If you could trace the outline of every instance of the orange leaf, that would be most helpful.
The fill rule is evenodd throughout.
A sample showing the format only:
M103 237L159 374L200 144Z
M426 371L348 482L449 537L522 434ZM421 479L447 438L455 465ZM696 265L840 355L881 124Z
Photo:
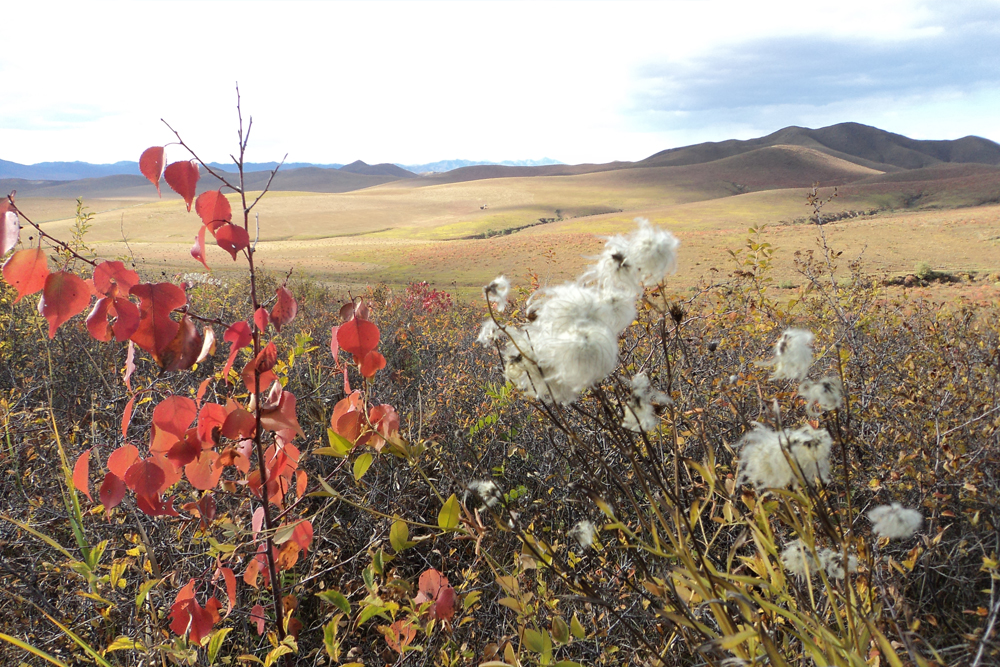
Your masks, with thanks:
M139 166L141 173L155 185L159 196L160 192L159 182L163 173L164 157L164 147L152 147L147 149L140 155Z
M198 412L197 406L193 400L183 396L173 395L160 402L154 409L152 417L153 425L162 430L181 438L185 436L188 429L197 416Z
M338 327L337 338L340 348L352 354L356 360L361 360L369 352L377 347L380 336L380 332L377 326L366 320L355 318Z
M121 424L121 430L123 438L127 438L127 433L134 407L135 399L135 395L129 399L124 409Z
M130 289L140 282L138 274L126 268L123 262L117 261L103 261L95 267L93 275L94 287L98 293L107 296L115 296L112 292L116 287L118 295L128 294Z
M249 237L247 231L239 226L229 223L219 227L215 235L218 246L229 253L235 262L238 252L249 246Z
M229 201L220 191L207 191L198 196L195 206L196 213L200 216L204 225L208 225L214 222L231 222L232 218L232 209Z
M174 339L181 325L170 318L171 312L187 303L187 296L179 286L170 283L144 284L136 285L130 289L130 294L140 299L140 320L138 329L130 338L141 348L153 355L155 361L160 364L160 355Z
M93 501L89 487L89 458L91 449L86 449L78 458L75 464L72 479L75 488L85 494L92 503Z
M193 161L180 161L168 165L163 173L164 178L170 187L184 198L189 212L196 192L196 185L200 175L197 163Z
M224 341L231 343L229 358L222 374L225 379L234 362L236 356L240 350L250 344L252 340L252 333L248 324L244 320L233 324L227 329L223 336Z
M113 472L106 473L106 475L99 491L99 499L106 511L112 509L121 503L127 491L127 487L123 480Z
M161 365L166 371L179 370L186 370L192 367L200 354L203 346L203 339L190 317L186 313L179 324L176 335L162 351L160 355Z
M277 300L270 313L270 320L275 325L276 330L280 332L281 327L293 320L297 313L297 303L292 294L284 284L276 290Z
M123 480L127 471L137 459L139 453L137 447L127 444L114 450L108 457L107 466L112 473Z
M25 296L35 293L43 289L45 281L49 274L46 256L41 247L36 247L15 252L3 265L2 272L5 279L18 293L15 303Z
M67 272L51 273L45 280L43 293L39 306L39 312L49 321L49 338L53 338L58 327L74 316L84 311L90 303L91 291L87 283L74 274Z
M256 589L259 586L257 582L260 569L260 562L255 558L248 563L243 579L246 584Z
M265 614L263 606L257 603L251 610L250 615L250 620L256 624L258 635L262 635L265 627Z
M227 602L227 616L232 610L236 600L236 579L233 570L227 567L218 568L218 572L221 573L225 581L228 601Z
M195 460L185 466L184 470L189 481L196 489L203 490L208 490L213 488L217 485L223 469L214 465L219 456L219 454L211 450L203 450Z
M199 261L205 266L206 270L211 270L206 261L205 252L205 235L208 228L203 225L199 230L196 236L195 242L190 251L191 256L195 259Z
M290 539L298 544L301 548L303 552L307 552L313 538L314 533L312 523L306 519L296 524Z
M386 361L383 355L376 351L371 351L366 354L360 364L360 371L363 376L370 379L380 370L386 366Z

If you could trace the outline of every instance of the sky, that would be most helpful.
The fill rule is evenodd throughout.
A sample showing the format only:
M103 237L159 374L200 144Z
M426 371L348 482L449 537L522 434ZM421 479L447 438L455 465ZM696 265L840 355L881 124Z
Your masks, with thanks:
M703 142L758 137L790 125L820 127L850 120L921 139L954 139L971 134L1000 140L1000 0L848 0L803 2L682 0L657 2L473 2L289 2L201 0L197 2L19 3L5 8L0 65L0 159L23 163L77 160L98 163L137 159L144 148L174 141L164 118L204 160L226 162L236 149L236 83L245 119L254 118L247 161L287 160L313 163L384 162L415 164L445 159L509 160L550 158L569 163L638 160L667 148ZM180 147L168 146L168 160L185 157Z

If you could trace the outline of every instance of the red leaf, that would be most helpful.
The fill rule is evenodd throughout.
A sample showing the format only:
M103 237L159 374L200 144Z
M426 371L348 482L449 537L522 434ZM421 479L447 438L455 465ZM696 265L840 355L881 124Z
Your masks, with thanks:
M196 213L200 216L204 225L208 225L214 222L231 222L232 218L232 209L229 201L220 191L207 191L198 196L195 206Z
M339 327L334 325L331 329L331 339L330 348L331 352L336 364L340 365L339 364L338 354L339 350L339 344L337 338Z
M435 605L432 609L432 617L445 620L451 620L454 615L454 607L456 599L456 594L454 588L447 584L441 588L436 599Z
M95 339L106 342L110 340L113 332L116 339L120 342L127 340L137 331L140 320L139 312L135 304L124 298L101 297L95 303L94 307L86 320L88 330ZM108 320L109 315L116 318L113 326Z
M227 567L218 568L218 572L221 573L225 581L228 601L227 602L227 616L231 612L236 601L236 579L233 570Z
M196 361L203 346L203 339L189 316L185 314L179 324L177 332L174 338L162 351L160 355L163 369L167 371L190 369Z
M311 522L307 520L303 520L296 525L290 539L296 542L301 548L303 552L307 552L310 545L313 539L314 532Z
M229 358L222 374L223 378L227 377L238 353L241 349L249 345L252 340L252 332L247 322L241 321L233 324L228 328L223 337L224 341L231 343Z
M261 604L257 604L251 609L250 616L250 620L256 624L258 635L262 635L265 627L265 620L264 609Z
M155 361L160 364L160 355L177 335L180 325L169 317L171 312L187 303L187 297L183 289L176 285L169 283L150 284L145 282L131 288L129 293L140 299L140 320L138 330L130 337L138 346L153 355Z
M386 366L386 361L383 355L376 351L371 351L366 354L362 360L360 366L360 371L363 376L370 379L374 377L375 373Z
M124 480L127 486L135 492L137 496L141 496L149 498L154 498L158 496L160 488L165 479L164 470L151 459L144 459L138 461L128 468Z
M254 379L257 375L254 366L254 362L250 361L246 366L242 372L242 378L247 391L251 393L258 391L257 386L262 390L266 388L277 379L276 375L271 369L260 373L259 383Z
M133 396L128 401L124 409L121 424L121 430L123 438L127 438L127 433L134 407L135 400L135 396Z
M280 332L281 327L293 320L297 313L297 303L289 289L284 284L276 290L277 300L270 313L270 318L277 331Z
M252 516L252 531L255 540L262 527L265 516L264 508L262 506L257 508Z
M219 454L211 450L202 450L197 459L188 464L184 467L185 473L189 481L196 489L203 490L208 490L213 488L217 485L223 469L214 465L219 458Z
M193 644L200 645L202 639L210 634L214 625L220 618L218 612L222 605L214 597L210 598L204 609L199 605L194 595L194 578L179 593L170 611L171 621L170 628L176 635L182 635L186 632L190 631L190 639Z
M106 511L112 509L121 503L127 491L127 487L123 480L113 472L106 473L106 475L99 491L99 499Z
M193 161L180 161L168 165L163 173L164 178L170 187L184 198L189 212L196 192L196 185L200 175L197 163Z
M0 202L0 257L7 254L17 243L19 239L20 226L18 217L16 212L11 209L10 199L4 197Z
M121 261L103 261L94 268L93 278L95 290L100 294L107 296L127 295L130 289L140 282L138 274L131 270L127 269ZM117 288L117 294L112 294L113 288Z
M455 591L450 585L447 578L442 576L440 572L432 568L421 574L418 585L419 593L413 600L419 604L428 601L434 602L429 611L430 617L450 620L454 614L454 605L456 598Z
M201 407L198 417L198 436L201 441L204 448L210 448L218 444L221 430L228 418L229 414L224 406L213 403L207 403Z
M361 360L369 352L375 349L378 345L380 334L378 327L369 321L354 318L339 327L337 334L337 339L340 347L354 356L355 360Z
M252 437L256 427L256 419L254 415L248 411L241 408L230 413L226 418L222 426L222 435L229 439L239 439Z
M296 494L297 498L301 498L306 491L308 480L307 474L302 470L298 470L296 473Z
M134 363L135 343L130 339L128 347L128 351L125 366L124 382L128 390L132 391L130 380L132 373L137 369Z
M217 510L217 506L212 493L207 493L197 502L196 506L201 516L202 524L203 529L207 531L208 528L216 516Z
M206 261L205 252L205 235L208 228L203 225L199 230L196 236L195 242L190 251L191 256L195 259L199 261L205 266L206 270L211 270Z
M127 444L114 450L110 455L107 462L108 469L115 475L123 480L127 471L137 459L139 453L137 447Z
M183 439L178 440L169 450L166 454L167 459L176 467L183 467L195 460L202 451L202 447L201 443L198 439L195 429L190 429Z
M391 626L379 628L384 633L387 644L390 648L398 653L403 654L406 649L412 642L416 634L416 629L410 621L397 620Z
M25 296L36 293L42 289L49 274L46 255L40 246L35 248L25 249L15 252L3 265L2 272L5 279L18 293L15 303Z
M277 406L262 410L261 419L261 428L273 431L291 430L304 437L304 433L299 424L296 414L296 398L290 391L283 391Z
M141 511L150 516L169 516L178 517L179 515L174 507L172 497L166 500L161 499L159 495L152 497L137 495L136 500L137 506Z
M248 564L243 576L243 579L246 584L256 589L258 586L257 580L261 565L255 557ZM260 605L255 606L260 608Z
M277 350L273 341L270 341L256 357L254 366L257 371L264 372L270 370L277 364Z
M267 310L261 306L254 312L254 324L259 331L264 332L268 326L269 320L269 316Z
M179 439L184 437L188 429L197 416L198 412L197 406L193 400L183 396L173 395L160 402L154 409L152 417L153 424L156 428L174 435Z
M70 272L51 273L45 280L44 289L39 305L39 312L49 321L49 338L53 338L58 327L71 318L85 310L90 303L91 291L86 282Z
M83 492L92 503L93 501L89 487L89 458L91 449L86 449L78 458L75 464L72 478L74 486L77 490Z
M164 157L164 147L152 147L145 150L140 157L139 166L141 173L155 185L159 195L160 193L159 181L163 173Z
M249 246L249 237L247 231L239 226L230 223L221 226L216 232L215 236L218 246L229 253L235 262L238 252Z

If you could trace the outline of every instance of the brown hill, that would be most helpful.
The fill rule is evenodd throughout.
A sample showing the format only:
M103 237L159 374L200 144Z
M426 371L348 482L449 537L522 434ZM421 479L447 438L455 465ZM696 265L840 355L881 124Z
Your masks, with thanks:
M397 178L416 178L417 175L394 164L386 163L382 163L374 165L370 165L360 160L358 160L350 164L340 167L338 171L373 176L389 176Z

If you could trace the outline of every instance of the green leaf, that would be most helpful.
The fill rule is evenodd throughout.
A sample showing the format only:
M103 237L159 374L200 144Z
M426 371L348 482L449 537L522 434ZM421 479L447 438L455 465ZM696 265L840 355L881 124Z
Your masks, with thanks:
M552 620L551 626L553 638L560 644L564 644L570 642L570 630L568 624L559 616L555 616Z
M121 650L136 650L145 651L145 647L142 643L125 636L119 636L110 644L105 648L104 653Z
M207 651L209 664L214 664L216 660L217 656L228 633L232 631L232 627L225 627L227 628L222 628L212 634L211 640L209 641Z
M544 649L545 643L542 636L542 633L531 629L525 629L523 635L523 641L525 646L530 650L536 653L542 653Z
M58 667L67 667L66 663L63 662L43 651L19 639L0 632L0 638L32 654L45 660Z
M358 617L357 624L359 626L378 614L387 620L391 620L386 613L386 609L382 606L377 604L371 604L362 610Z
M371 453L364 453L355 460L353 466L353 474L356 481L360 481L372 464L373 458Z
M463 607L466 611L478 602L482 594L482 591L473 591L463 596Z
M392 525L390 529L390 543L394 550L398 553L414 546L416 542L408 540L409 536L408 525L405 521L397 520Z
M162 580L158 579L152 579L143 583L140 588L136 598L136 606L138 610L142 605L151 589L157 585Z
M571 633L575 638L580 639L586 639L586 632L578 618L575 612L570 625Z
M325 648L329 657L335 662L340 662L340 642L338 638L339 623L343 616L342 614L338 614L328 623L323 627L324 635L323 639Z
M264 662L264 667L270 667L275 664L280 657L293 652L289 646L283 644L276 647L269 652Z
M300 520L288 525L280 527L275 533L272 540L275 544L283 544L291 539L295 529L302 521Z
M329 446L331 451L330 455L342 458L347 456L353 448L353 444L348 441L348 440L331 429L328 429L327 431Z
M584 667L581 663L569 660L563 660L555 663L554 667Z
M333 590L325 591L316 594L317 597L335 606L346 614L350 614L351 608L349 600L342 594L339 591Z
M456 494L452 494L444 504L438 516L438 526L444 530L453 530L459 525L459 505Z

